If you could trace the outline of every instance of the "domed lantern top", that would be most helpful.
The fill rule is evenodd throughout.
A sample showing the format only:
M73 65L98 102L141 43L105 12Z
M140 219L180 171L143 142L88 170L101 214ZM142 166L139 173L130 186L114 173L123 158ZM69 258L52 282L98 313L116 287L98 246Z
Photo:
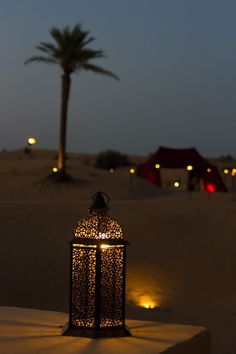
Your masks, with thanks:
M75 239L93 239L97 240L110 239L123 239L122 233L123 235L122 229L118 222L112 218L107 214L108 209L109 197L106 193L98 192L93 196L93 203L89 209L90 215L81 219L77 224L75 229L74 234Z

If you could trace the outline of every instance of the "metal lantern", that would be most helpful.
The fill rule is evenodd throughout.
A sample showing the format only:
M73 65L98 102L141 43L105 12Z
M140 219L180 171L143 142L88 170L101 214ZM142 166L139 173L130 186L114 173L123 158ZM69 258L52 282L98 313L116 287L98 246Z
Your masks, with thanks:
M126 246L129 244L123 239L121 226L112 218L107 213L108 209L109 197L105 193L97 192L93 197L93 202L89 210L90 215L84 218L78 222L74 233L74 237L70 243L71 247L70 295L69 324L63 335L81 336L97 338L100 337L129 336L130 334L125 325L125 288L126 266Z

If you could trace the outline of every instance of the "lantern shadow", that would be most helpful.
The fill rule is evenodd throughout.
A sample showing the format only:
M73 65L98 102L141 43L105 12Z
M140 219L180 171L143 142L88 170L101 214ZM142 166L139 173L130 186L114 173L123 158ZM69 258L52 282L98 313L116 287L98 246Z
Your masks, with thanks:
M131 331L135 329L150 328L154 327L153 326L153 323L151 323L147 321L147 324L141 324L132 326L132 328L130 328L130 332Z
M1 342L11 342L15 340L16 341L32 340L48 338L56 338L61 337L60 333L59 335L51 334L47 334L49 335L41 335L29 336L31 335L18 337L16 336L14 337L12 336L8 338L1 338Z
M14 325L23 327L30 326L30 328L34 327L47 328L55 328L55 324L54 326L52 325L46 325L35 323L28 323L30 322L25 323L20 321L2 320L1 319L1 324L4 325Z
M149 336L149 338L139 335L133 335L132 338L148 342L152 342L166 344L170 345L176 343L172 340L173 341L161 338L161 335L159 338L158 336L155 338L150 338Z

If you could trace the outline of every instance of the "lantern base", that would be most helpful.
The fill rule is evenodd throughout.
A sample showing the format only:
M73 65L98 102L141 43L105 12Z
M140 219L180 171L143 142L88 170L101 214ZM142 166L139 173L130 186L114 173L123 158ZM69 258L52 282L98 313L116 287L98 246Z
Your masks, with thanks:
M131 334L129 330L126 326L120 327L114 327L98 328L100 329L94 328L74 327L70 327L68 322L64 327L62 331L62 335L65 336L75 336L82 337L95 338L122 337L126 337L131 336Z

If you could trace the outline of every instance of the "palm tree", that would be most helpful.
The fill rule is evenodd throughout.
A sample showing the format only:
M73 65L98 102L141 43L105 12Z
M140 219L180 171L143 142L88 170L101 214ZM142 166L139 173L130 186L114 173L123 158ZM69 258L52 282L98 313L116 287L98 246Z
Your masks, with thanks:
M117 80L120 80L114 73L92 63L90 60L107 57L102 50L95 50L87 47L88 44L94 41L94 38L90 36L90 31L83 31L80 24L76 24L73 28L65 27L61 30L55 27L54 27L49 31L55 43L41 42L36 48L45 54L43 55L30 57L25 63L26 64L33 62L39 62L58 65L62 69L61 82L61 99L60 122L60 129L57 165L58 170L57 175L61 180L65 180L69 176L66 172L65 158L66 148L66 136L67 120L68 106L71 83L71 74L78 71L84 70L109 76Z

